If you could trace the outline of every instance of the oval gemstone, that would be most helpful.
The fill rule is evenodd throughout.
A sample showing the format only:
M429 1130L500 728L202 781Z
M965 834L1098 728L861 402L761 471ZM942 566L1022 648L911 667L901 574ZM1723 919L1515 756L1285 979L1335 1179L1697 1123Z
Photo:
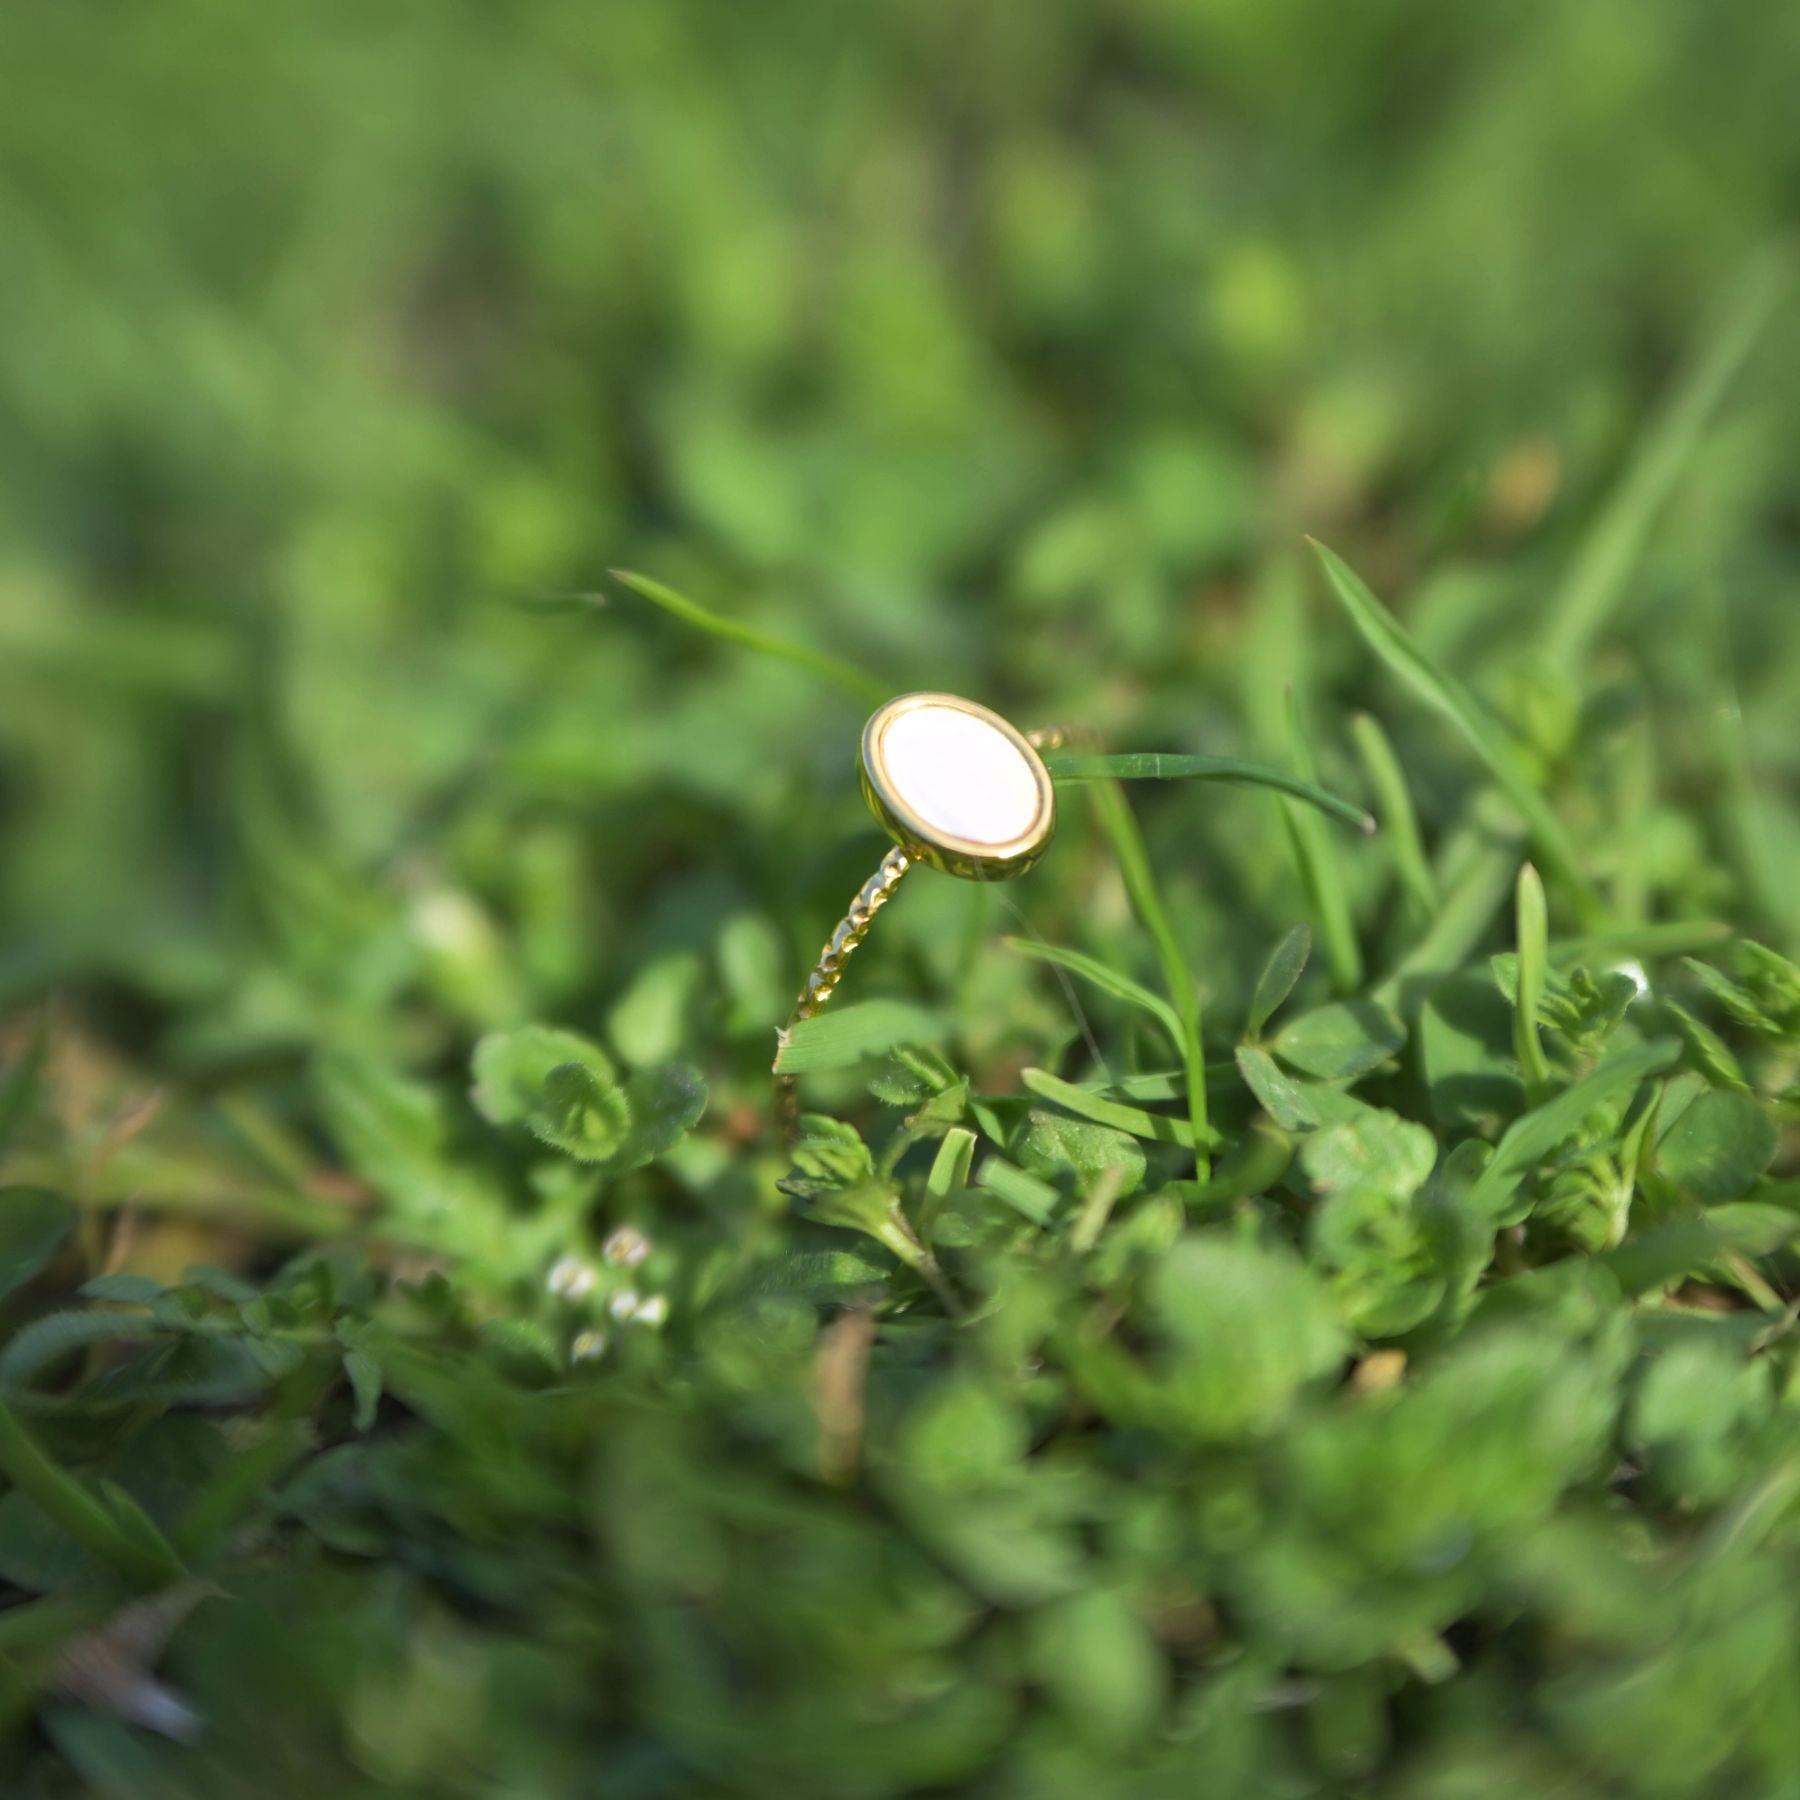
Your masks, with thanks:
M889 784L907 807L932 830L979 845L1005 846L1029 834L1038 825L1041 797L1035 771L1016 743L982 719L949 705L923 704L900 712L888 722L881 736L881 762Z

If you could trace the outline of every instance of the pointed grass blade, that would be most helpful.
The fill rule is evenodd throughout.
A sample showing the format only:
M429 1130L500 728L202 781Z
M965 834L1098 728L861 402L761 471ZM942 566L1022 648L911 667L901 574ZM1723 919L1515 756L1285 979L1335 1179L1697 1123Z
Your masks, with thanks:
M687 624L723 640L797 666L871 706L878 706L891 696L889 688L867 672L843 660L712 611L655 578L636 572L617 569L608 572L622 585Z
M1376 819L1364 809L1300 775L1268 765L1228 758L1155 752L1111 755L1068 753L1046 756L1045 765L1057 781L1110 779L1129 780L1208 780L1264 787L1301 800L1365 835L1376 831Z
M1597 924L1606 914L1598 894L1583 870L1571 834L1526 771L1515 750L1489 718L1471 690L1432 659L1346 562L1323 544L1310 539L1334 593L1369 646L1414 693L1458 729L1521 816L1544 861L1570 891L1585 920Z

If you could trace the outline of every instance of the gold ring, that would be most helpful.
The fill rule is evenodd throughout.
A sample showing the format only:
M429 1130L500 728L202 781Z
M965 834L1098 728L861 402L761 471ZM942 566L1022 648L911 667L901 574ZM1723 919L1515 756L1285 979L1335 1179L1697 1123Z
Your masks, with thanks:
M1054 784L1039 752L1068 740L1066 730L1026 733L978 702L945 693L919 691L890 699L869 718L860 741L859 776L868 805L896 845L851 904L803 986L780 1042L795 1025L819 1012L836 989L845 963L909 868L920 862L961 879L996 882L1021 876L1038 861L1056 829ZM793 1126L792 1077L783 1077L779 1088L785 1124Z

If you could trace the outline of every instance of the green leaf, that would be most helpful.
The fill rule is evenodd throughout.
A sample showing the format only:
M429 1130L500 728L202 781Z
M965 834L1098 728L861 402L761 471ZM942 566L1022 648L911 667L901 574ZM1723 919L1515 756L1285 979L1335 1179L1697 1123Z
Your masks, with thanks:
M514 1030L489 1034L478 1041L473 1052L471 1098L482 1115L497 1125L525 1124L542 1103L546 1084L553 1070L570 1064L586 1067L599 1082L612 1087L617 1081L615 1066L599 1046L575 1032L531 1024Z
M1034 1110L1012 1147L1013 1158L1029 1173L1051 1181L1067 1180L1075 1193L1084 1193L1096 1182L1109 1174L1118 1181L1117 1198L1132 1194L1142 1182L1146 1166L1145 1153L1136 1138L1125 1131L1089 1120Z
M0 1401L0 1471L56 1527L127 1580L144 1586L169 1580L179 1573L179 1561L167 1544L142 1515L106 1505L52 1460L9 1406Z
M1701 1206L1712 1206L1738 1199L1747 1193L1773 1160L1778 1141L1778 1128L1770 1110L1750 1094L1732 1090L1708 1089L1691 1102L1663 1131L1656 1144L1655 1168L1662 1177Z
M1349 1186L1326 1195L1313 1216L1307 1242L1316 1264L1330 1273L1332 1291L1343 1320L1364 1336L1381 1339L1410 1331L1437 1311L1445 1296L1449 1278L1428 1219L1405 1196L1374 1185Z
M815 650L805 643L792 641L713 612L651 576L619 569L609 571L613 579L690 626L719 639L802 668L870 706L878 706L891 696L890 688L850 663Z
M1377 799L1377 814L1399 884L1416 923L1433 918L1439 907L1437 884L1426 855L1411 794L1395 752L1378 721L1368 713L1358 713L1351 716L1351 735Z
M50 1262L74 1228L77 1217L74 1207L62 1196L38 1187L0 1187L0 1298L36 1277Z
M145 1570L172 1576L180 1567L180 1560L171 1544L151 1518L142 1503L127 1489L114 1481L104 1480L98 1484L99 1498L117 1525L122 1543L127 1547L135 1563Z
M1168 917L1136 818L1117 783L1104 780L1093 789L1095 807L1110 842L1133 908L1155 946L1179 1026L1177 1042L1182 1055L1190 1123L1194 1132L1196 1177L1204 1182L1210 1170L1205 1146L1210 1137L1200 998L1193 972Z
M870 1057L884 1055L901 1045L934 1043L947 1035L948 1025L940 1014L915 1004L894 999L874 999L827 1009L812 1018L799 1021L782 1038L774 1067L777 1074L794 1075L824 1072L849 1067Z
M1438 980L1431 988L1419 1016L1420 1058L1430 1094L1432 1116L1440 1127L1452 1130L1488 1130L1516 1117L1525 1107L1525 1094L1512 1059L1512 1011L1495 982L1476 974L1458 974Z
M273 1383L284 1380L302 1366L305 1360L305 1351L290 1339L269 1337L247 1339L244 1346L260 1371Z
M640 970L607 1016L608 1035L626 1063L638 1068L673 1060L687 1040L693 1000L705 973L700 957L689 949L677 949L654 958Z
M1367 643L1415 693L1459 730L1520 813L1546 861L1569 888L1587 919L1594 920L1605 914L1597 894L1581 868L1578 853L1569 832L1536 787L1519 756L1470 691L1459 680L1440 669L1346 563L1323 544L1312 542L1333 590Z
M799 1131L791 1151L793 1167L779 1184L784 1192L801 1199L811 1199L860 1185L874 1176L874 1160L866 1144L853 1126L821 1114L806 1114L799 1120Z
M926 1048L903 1045L893 1051L882 1066L869 1077L868 1086L872 1095L886 1104L901 1107L917 1106L928 1099L945 1093L958 1085L960 1080L954 1068L939 1052Z
M1750 991L1707 964L1693 958L1683 958L1683 963L1710 991L1730 1017L1747 1030L1760 1036L1780 1037L1784 1026Z
M315 1089L331 1135L352 1167L383 1195L416 1215L436 1213L448 1204L447 1192L455 1183L445 1164L446 1135L438 1093L431 1087L403 1076L375 1058L343 1051L329 1051L317 1058L314 1067Z
M720 930L717 947L717 961L722 988L729 1002L727 1028L733 1035L760 1035L788 999L785 984L785 946L773 922L761 912L742 912L733 916Z
M1764 1257L1800 1236L1800 1215L1783 1208L1743 1203L1665 1220L1607 1252L1598 1259L1613 1273L1626 1295L1635 1296L1670 1285L1708 1269L1731 1252Z
M1350 993L1362 985L1363 963L1337 843L1331 839L1313 813L1302 813L1283 800L1282 817L1302 883L1316 915L1335 985L1340 992ZM1315 772L1311 740L1298 690L1290 684L1286 698L1286 728L1288 752L1300 774L1310 781Z
M241 1516L254 1505L268 1502L270 1485L314 1448L310 1423L277 1424L234 1454L225 1455L208 1474L184 1485L178 1515L174 1517L169 1536L179 1555L191 1563L212 1555Z
M928 1389L901 1422L894 1461L883 1477L888 1498L915 1534L973 1590L1000 1606L1034 1605L1080 1587L1083 1561L1075 1536L1050 1507L1053 1490L1027 1463L1026 1422L1015 1404L990 1385L964 1373L941 1380Z
M345 1351L342 1361L344 1370L352 1391L354 1403L353 1426L359 1434L368 1432L374 1424L383 1390L383 1372L379 1361L365 1349L353 1347Z
M1789 1031L1800 1029L1800 966L1768 946L1745 938L1735 945L1735 957L1743 980L1756 994L1762 1010L1777 1023L1779 1029Z
M964 1192L968 1185L977 1138L974 1132L962 1127L953 1127L941 1140L926 1180L924 1200L919 1213L919 1231L929 1241L935 1241L937 1222L947 1205Z
M1388 1110L1369 1109L1354 1120L1324 1125L1305 1139L1300 1150L1301 1163L1315 1192L1328 1194L1354 1188L1372 1187L1399 1198L1410 1197L1430 1176L1437 1158L1437 1143L1431 1131Z
M35 1320L15 1333L0 1352L0 1386L11 1390L24 1384L31 1376L58 1363L73 1352L106 1341L152 1341L167 1335L167 1328L142 1313L76 1310L53 1313Z
M168 1291L164 1283L143 1273L124 1271L97 1277L83 1284L79 1291L84 1298L128 1305L148 1305L162 1297Z
M1517 946L1517 991L1515 1003L1514 1046L1528 1094L1538 1095L1550 1084L1550 1070L1539 1035L1539 1018L1545 991L1548 937L1546 900L1542 883L1534 867L1528 861L1520 870L1516 890Z
M1328 1085L1296 1079L1283 1072L1267 1053L1254 1046L1239 1046L1236 1059L1247 1086L1278 1126L1287 1131L1307 1130L1325 1123L1354 1120L1365 1110L1361 1102Z
M1027 1643L1029 1666L1059 1711L1071 1721L1082 1736L1101 1747L1130 1745L1152 1730L1166 1700L1171 1678L1161 1646L1122 1590L1094 1587L1042 1607L1032 1618Z
M1273 1047L1282 1060L1305 1074L1336 1081L1353 1081L1392 1058L1406 1043L1406 1030L1398 1019L1371 1000L1356 999L1331 1003L1294 1018L1276 1036Z
M1490 1162L1470 1189L1467 1203L1473 1211L1497 1218L1532 1168L1578 1131L1597 1109L1618 1095L1628 1095L1645 1080L1670 1068L1679 1058L1680 1044L1667 1039L1653 1041L1609 1060L1555 1098L1518 1119L1503 1135Z
M1045 756L1045 766L1058 781L1158 779L1189 779L1214 780L1264 787L1303 801L1365 834L1374 833L1376 822L1365 810L1321 787L1311 778L1269 766L1227 758L1161 753L1100 754L1069 752Z
M1273 1430L1300 1389L1337 1369L1346 1346L1322 1285L1291 1253L1214 1234L1191 1234L1173 1245L1149 1274L1149 1310L1166 1349L1164 1364L1168 1393L1183 1428L1204 1440L1227 1440Z
M1275 947L1260 973L1251 1001L1246 1022L1246 1037L1259 1038L1269 1020L1289 996L1303 971L1311 951L1312 937L1310 927L1303 923L1289 929Z
M537 1139L583 1163L605 1163L621 1150L634 1123L625 1091L613 1082L600 1078L587 1062L567 1062L554 1067L545 1077L540 1098L526 1122Z
M755 1292L797 1297L812 1305L841 1305L887 1286L896 1271L893 1262L878 1262L866 1253L850 1250L792 1252L758 1268L753 1284Z
M1659 999L1659 1006L1673 1021L1686 1043L1693 1060L1706 1077L1715 1084L1745 1092L1750 1091L1750 1082L1742 1066L1727 1044L1713 1029L1676 1001L1664 996Z
M682 1063L639 1070L621 1087L613 1063L597 1045L573 1032L538 1026L530 1026L482 1038L474 1053L474 1103L496 1124L524 1124L537 1139L587 1164L605 1164L620 1174L654 1160L685 1136L704 1111L707 1089L698 1072Z
M631 1127L607 1166L621 1174L656 1160L684 1139L703 1115L709 1098L706 1083L698 1070L684 1063L638 1071L625 1086L624 1097Z
M946 1133L940 1144L927 1179L927 1193L934 1201L941 1201L966 1184L977 1139L975 1133L965 1128L956 1128Z
M255 1303L260 1297L260 1291L255 1284L232 1271L206 1264L194 1263L185 1268L181 1277L181 1286L199 1289L203 1293L239 1306Z

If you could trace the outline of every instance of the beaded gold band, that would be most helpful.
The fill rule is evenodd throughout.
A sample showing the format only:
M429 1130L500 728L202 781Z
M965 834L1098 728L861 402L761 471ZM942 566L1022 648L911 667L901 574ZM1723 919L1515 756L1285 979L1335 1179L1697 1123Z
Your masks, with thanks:
M1015 878L1034 866L1055 832L1055 790L1039 753L1087 735L1062 726L1025 734L985 706L947 693L901 695L876 711L865 726L860 745L859 776L870 808L895 843L831 935L778 1038L783 1048L794 1026L816 1015L835 993L845 965L908 870L922 863L963 879L990 881ZM791 1136L796 1116L794 1078L777 1072L778 1113Z

